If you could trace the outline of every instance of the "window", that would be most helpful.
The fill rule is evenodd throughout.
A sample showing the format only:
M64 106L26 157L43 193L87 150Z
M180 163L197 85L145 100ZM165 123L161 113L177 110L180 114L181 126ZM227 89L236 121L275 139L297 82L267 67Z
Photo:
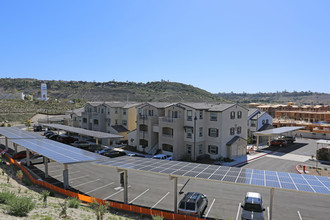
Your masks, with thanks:
M203 154L203 144L200 144L199 147L199 154Z
M217 121L217 113L215 112L210 112L210 121Z
M203 111L201 109L199 112L199 119L203 119Z
M242 111L238 111L237 113L237 117L238 119L242 118Z
M118 108L115 108L115 114L118 114Z
M233 119L235 119L235 112L233 110L230 114L230 118Z
M166 151L173 152L173 146L168 144L163 144L162 147L163 150Z
M200 127L199 130L199 137L202 137L203 135L203 127Z
M209 136L212 137L218 137L218 129L214 128L209 128Z
M101 112L102 113L104 113L104 109L102 107Z
M262 124L264 125L265 124L265 120L262 120Z
M230 135L234 135L235 133L235 128L230 128Z
M118 125L118 121L119 120L115 119L115 125Z
M153 116L154 114L153 110L148 110L148 114L149 116Z
M251 127L256 127L256 121L255 120L251 120Z
M98 125L98 120L96 119L94 119L94 125Z
M188 128L186 128L187 138L192 138L192 130L194 130L190 127Z
M123 115L126 115L127 111L126 109L123 109Z
M192 149L192 145L188 144L186 146L186 150L187 154L189 154L190 156Z
M266 120L266 124L269 124L269 120L267 118Z
M187 119L188 121L192 121L192 110L187 110Z
M87 118L83 118L83 123L87 123Z
M110 115L110 108L108 108L108 115Z
M122 124L123 126L127 126L127 120L122 120Z
M218 147L214 145L209 145L208 148L208 153L213 154L218 154Z
M237 134L241 134L241 127L237 127Z
M97 112L97 107L94 107L94 112Z

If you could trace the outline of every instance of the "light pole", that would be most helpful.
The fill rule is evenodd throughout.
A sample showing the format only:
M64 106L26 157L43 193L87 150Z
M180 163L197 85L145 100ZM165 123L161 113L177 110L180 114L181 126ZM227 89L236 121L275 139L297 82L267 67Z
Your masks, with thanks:
M196 149L195 151L196 145L196 125L197 117L195 113L194 122L194 143L193 147L194 145L193 149L194 153L193 154L193 161L196 161Z

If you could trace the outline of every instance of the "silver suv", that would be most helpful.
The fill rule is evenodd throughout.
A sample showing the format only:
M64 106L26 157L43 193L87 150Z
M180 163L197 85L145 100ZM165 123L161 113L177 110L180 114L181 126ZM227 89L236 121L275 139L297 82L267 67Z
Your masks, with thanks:
M247 192L245 197L243 205L241 206L243 210L242 209L241 219L244 220L264 220L264 216L263 211L265 211L265 209L263 207L261 194L260 193L252 192Z
M188 194L187 192L181 201L180 200L178 211L179 214L190 215L198 217L202 217L204 212L205 211L208 204L208 200L206 196L201 193L195 192L188 192Z

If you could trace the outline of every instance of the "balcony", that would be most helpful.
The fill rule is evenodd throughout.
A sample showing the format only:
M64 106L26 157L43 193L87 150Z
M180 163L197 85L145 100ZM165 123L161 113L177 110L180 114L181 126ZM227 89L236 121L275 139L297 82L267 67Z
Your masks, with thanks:
M162 134L162 137L167 138L168 138L172 139L173 137L173 135L171 134Z
M164 117L160 117L161 121L165 123L174 123L178 121L178 120L182 120L184 118L178 118Z

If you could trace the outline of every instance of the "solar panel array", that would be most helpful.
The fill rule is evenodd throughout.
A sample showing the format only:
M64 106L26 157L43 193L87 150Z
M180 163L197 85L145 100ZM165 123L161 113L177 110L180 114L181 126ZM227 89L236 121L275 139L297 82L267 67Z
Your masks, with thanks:
M47 139L13 139L10 141L37 153L57 162L64 164L71 164L76 163L91 162L101 160L107 160L110 159L104 156L74 147Z
M321 176L304 175L298 174L281 172L240 168L221 166L203 164L174 161L159 160L146 158L141 158L124 156L124 157L113 158L107 161L103 161L95 162L95 164L108 166L117 168L137 170L138 171L162 174L168 174L174 176L199 179L241 184L245 184L266 187L277 188L291 190L310 192L330 195L330 178Z
M93 137L98 138L121 138L124 137L120 135L107 133L103 132L88 130L82 128L78 128L64 125L56 124L43 124L43 126L57 129L67 131L73 133L81 134L81 135Z
M25 131L15 127L0 127L0 135L6 136L7 138L12 139L45 139L45 137L38 134L37 134L30 132Z

